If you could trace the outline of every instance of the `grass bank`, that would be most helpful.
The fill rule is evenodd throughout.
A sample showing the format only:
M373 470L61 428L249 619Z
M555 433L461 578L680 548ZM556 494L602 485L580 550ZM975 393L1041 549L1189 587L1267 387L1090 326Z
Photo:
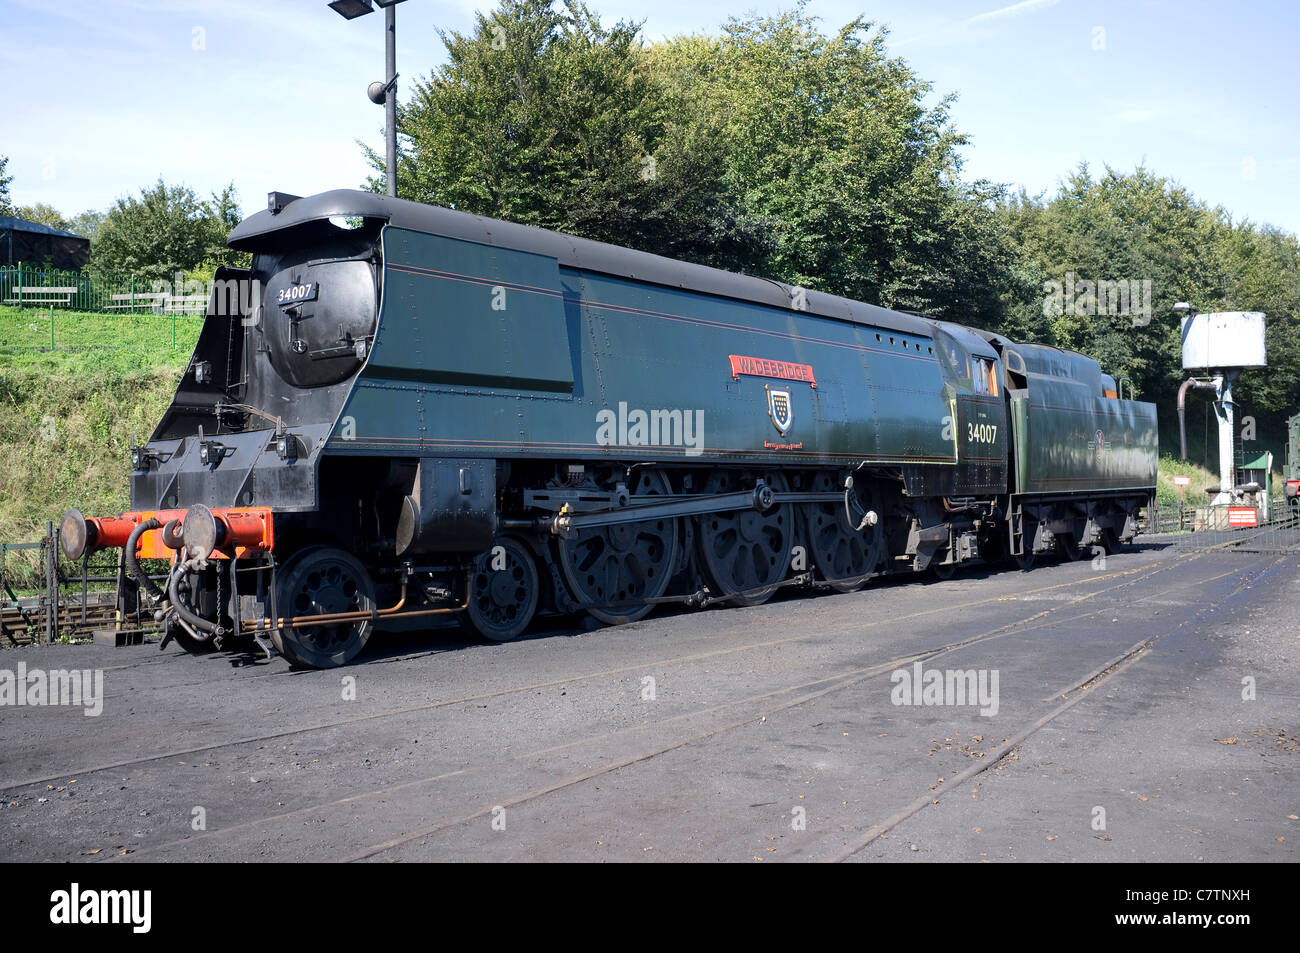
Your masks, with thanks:
M0 307L0 540L13 543L39 539L47 520L57 520L67 508L74 506L89 514L119 513L128 506L129 442L146 440L170 399L192 351L202 320L199 316L176 319L177 347L172 348L172 316L148 314L112 316L55 311L55 349L49 348L49 313ZM33 553L8 556L8 576L21 582L26 570L35 570Z

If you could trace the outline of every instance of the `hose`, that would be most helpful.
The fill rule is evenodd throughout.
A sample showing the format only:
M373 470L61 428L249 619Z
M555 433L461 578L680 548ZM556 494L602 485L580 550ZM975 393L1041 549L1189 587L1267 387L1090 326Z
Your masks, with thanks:
M125 545L125 560L128 573L145 591L154 603L161 602L165 597L163 591L142 570L136 557L136 549L140 536L145 532L160 528L161 524L156 518L151 518L136 525L131 532Z
M182 620L194 627L210 633L214 636L220 637L226 634L225 628L216 623L204 619L190 610L179 596L178 585L181 572L172 573L168 593L174 608Z

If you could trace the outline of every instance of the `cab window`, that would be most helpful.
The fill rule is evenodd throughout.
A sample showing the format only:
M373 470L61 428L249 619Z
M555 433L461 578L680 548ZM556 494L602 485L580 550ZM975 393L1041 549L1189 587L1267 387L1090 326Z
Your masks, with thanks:
M952 337L940 330L934 338L937 353L946 370L947 376L960 386L964 386L965 381L970 379L971 373L967 353Z
M972 379L973 389L976 393L997 396L998 390L995 361L989 359L975 356L972 360Z

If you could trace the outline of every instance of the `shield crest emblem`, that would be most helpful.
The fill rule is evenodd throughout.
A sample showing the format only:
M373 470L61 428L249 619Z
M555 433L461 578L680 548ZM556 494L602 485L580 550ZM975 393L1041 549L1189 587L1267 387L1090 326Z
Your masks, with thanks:
M793 417L791 394L789 389L778 389L767 386L769 416L779 433L783 436L788 432L792 425Z
M1105 450L1105 444L1103 431L1097 430L1094 435L1095 441L1095 453L1099 455Z

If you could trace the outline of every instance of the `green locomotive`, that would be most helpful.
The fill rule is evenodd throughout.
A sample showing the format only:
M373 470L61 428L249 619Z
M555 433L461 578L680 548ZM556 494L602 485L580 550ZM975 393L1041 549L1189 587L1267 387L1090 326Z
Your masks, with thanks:
M757 278L371 193L341 190L304 198L271 193L269 206L233 231L229 244L254 255L251 271L222 270L190 368L151 440L133 451L132 511L113 522L70 514L64 525L65 550L108 544L173 560L168 585L148 593L180 642L195 652L256 638L301 665L326 666L349 662L385 620L454 611L490 640L515 639L539 610L587 613L609 624L635 620L665 601L754 605L794 583L852 591L885 572L951 572L967 561L1009 559L1024 568L1050 550L1075 559L1095 545L1110 550L1136 535L1138 514L1153 499L1158 451L1155 406L1129 399L1085 356Z

